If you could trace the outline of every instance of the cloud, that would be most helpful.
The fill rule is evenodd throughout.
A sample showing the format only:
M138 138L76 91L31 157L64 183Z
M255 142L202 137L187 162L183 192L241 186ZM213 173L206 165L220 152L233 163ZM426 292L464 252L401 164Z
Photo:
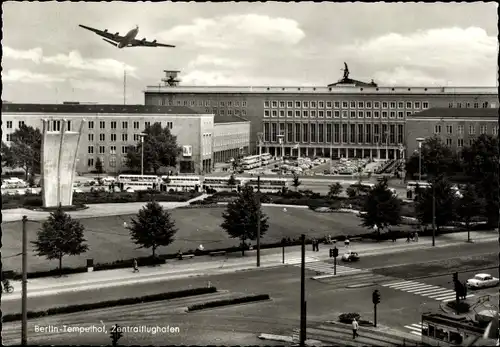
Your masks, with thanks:
M239 68L243 67L248 64L240 59L232 59L223 57L219 57L215 55L210 55L202 54L198 56L188 64L188 69L194 69L202 67L208 68L212 67L233 68Z
M315 83L302 83L296 80L286 78L282 78L270 76L264 77L252 75L243 71L239 73L232 72L214 71L193 70L182 76L181 75L182 84L186 85L207 86L263 86L267 85L280 86L304 85L303 86L313 85Z
M438 83L443 80L444 76L477 75L479 80L483 80L487 74L496 74L496 61L498 46L497 37L489 36L484 29L475 27L463 28L453 27L427 30L404 35L392 33L369 40L356 42L352 44L341 46L339 50L343 56L350 56L360 64L368 59L379 77L382 76L388 80L397 80L406 75L411 82L418 83L425 81ZM390 77L388 73L395 73L395 77ZM403 81L403 84L408 84L408 81Z
M412 86L446 86L448 82L445 78L438 78L434 76L421 72L422 71L408 69L404 67L398 67L392 70L384 71L379 71L374 74L374 79L382 85L398 85L400 86L409 85L409 80Z
M136 68L114 59L106 58L85 58L77 51L72 51L67 54L58 54L54 56L44 56L43 51L40 47L27 50L18 50L5 46L4 48L4 57L16 60L30 60L38 64L45 64L64 68L70 70L85 72L96 72L103 76L110 76L114 78L122 78L124 69L126 70L130 77L138 78L135 73Z
M27 50L18 50L10 48L11 47L4 46L3 49L3 54L4 58L8 58L16 60L31 60L37 64L41 62L43 56L43 52L42 48L39 48L39 47Z
M185 42L190 45L196 45L203 48L229 49L239 47L254 49L254 45L265 42L270 42L282 45L294 45L298 43L305 37L305 33L300 29L299 25L296 21L291 19L253 14L243 14L239 15L229 15L218 17L211 19L197 18L193 20L192 24L184 25L180 25L159 34L162 39L174 42Z
M32 84L45 84L57 82L64 82L66 78L40 73L35 73L28 70L14 69L10 69L4 74L2 74L2 81L7 82L16 82Z
M119 86L110 82L101 81L97 80L83 79L85 80L79 79L72 79L69 81L71 86L73 88L84 90L97 91L101 93L110 93L115 94L119 90Z

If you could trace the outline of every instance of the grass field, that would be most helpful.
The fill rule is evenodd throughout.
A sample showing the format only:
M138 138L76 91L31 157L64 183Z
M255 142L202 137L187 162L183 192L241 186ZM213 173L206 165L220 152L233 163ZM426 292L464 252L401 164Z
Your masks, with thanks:
M353 214L331 213L317 213L308 209L290 208L285 213L282 207L263 207L263 211L269 218L269 229L262 239L262 244L280 240L284 237L296 238L303 233L310 237L314 236L321 237L327 234L335 235L355 235L366 233L367 230L359 226L361 220ZM140 249L131 241L128 230L123 227L124 221L129 222L132 215L80 219L86 230L85 237L89 246L89 252L79 256L67 256L63 258L63 266L73 267L86 266L86 258L93 258L95 263L104 263L118 260L150 255L152 250ZM174 241L169 247L160 247L156 254L174 253L181 249L184 253L190 249L196 249L201 243L207 250L235 246L239 244L238 240L229 238L221 228L223 208L199 208L195 209L175 209L170 211L176 223L178 230ZM2 261L4 270L21 270L21 256L14 256L21 252L22 222L2 223L3 235ZM42 257L37 257L34 253L31 243L28 247L28 263L29 271L40 271L58 267L58 260L49 261ZM28 222L28 237L30 241L36 240L36 233L42 224L38 222Z

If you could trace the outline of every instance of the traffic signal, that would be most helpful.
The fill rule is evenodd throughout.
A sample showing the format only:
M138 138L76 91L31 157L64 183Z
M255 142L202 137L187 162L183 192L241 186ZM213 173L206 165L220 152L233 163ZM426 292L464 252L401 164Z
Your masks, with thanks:
M330 248L329 252L329 256L332 257L336 258L338 255L338 250L335 246L335 248Z
M374 292L372 294L372 301L374 305L379 304L380 302L380 294L378 290L374 290Z
M455 282L455 283L459 281L458 276L458 272L454 272L456 273L453 273L453 282Z
M113 327L112 327L110 336L112 340L112 344L113 346L117 346L118 341L123 335L123 334L120 328L116 323Z

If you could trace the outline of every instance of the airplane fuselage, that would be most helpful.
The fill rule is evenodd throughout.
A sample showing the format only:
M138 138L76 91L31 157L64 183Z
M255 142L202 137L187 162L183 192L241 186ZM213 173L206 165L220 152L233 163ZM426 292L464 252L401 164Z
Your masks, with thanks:
M130 43L134 40L137 35L139 30L138 27L135 28L129 31L118 45L117 47L121 49L127 47L129 43Z

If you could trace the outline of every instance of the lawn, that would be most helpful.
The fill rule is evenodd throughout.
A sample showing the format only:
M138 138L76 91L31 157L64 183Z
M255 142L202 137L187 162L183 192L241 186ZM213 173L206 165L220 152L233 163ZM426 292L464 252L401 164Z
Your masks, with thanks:
M284 237L296 238L303 233L310 237L314 236L321 237L330 234L334 237L340 235L355 235L366 233L366 229L359 226L360 220L355 215L342 213L317 213L308 209L294 208L287 208L286 212L280 207L263 207L263 211L269 218L269 229L262 239L262 244L280 240ZM63 258L63 266L73 267L85 266L87 258L93 258L95 263L105 263L123 259L150 255L152 250L142 249L136 249L136 245L132 243L128 232L123 225L124 221L129 222L132 215L80 219L85 228L85 237L89 246L89 252L79 256L67 256ZM184 253L190 249L196 249L201 243L207 250L235 246L239 244L238 240L229 238L221 228L223 208L197 208L195 209L176 209L170 211L176 223L178 230L174 242L167 247L160 247L156 254L174 253L181 249ZM4 270L21 271L21 256L14 256L21 252L22 233L21 222L2 223L3 235L2 261ZM58 260L49 261L42 257L37 257L34 253L31 243L28 247L28 267L30 272L52 269L58 267ZM30 241L36 240L36 233L42 224L38 222L28 222L28 237Z

